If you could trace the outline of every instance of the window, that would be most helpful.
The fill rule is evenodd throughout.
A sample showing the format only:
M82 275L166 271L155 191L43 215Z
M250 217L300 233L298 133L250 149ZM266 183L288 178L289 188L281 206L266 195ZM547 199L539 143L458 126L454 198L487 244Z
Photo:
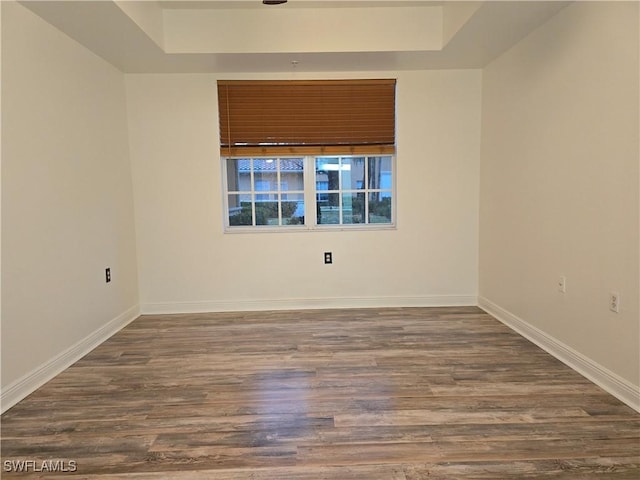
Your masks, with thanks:
M382 228L394 225L395 113L395 79L377 80L277 81L218 81L218 94L220 145L223 168L226 228L230 231L253 229L366 228Z
M394 189L393 185L394 159L391 155L364 156L343 155L333 156L226 158L224 162L226 228L230 231L240 231L252 228L263 229L287 227L291 229L306 229L348 227L391 227L394 223Z
M304 159L300 158L226 158L227 198L227 226L269 226L300 225L304 224L305 207L304 190Z
M341 157L315 157L316 197L316 225L381 224L392 224L392 156L363 157L343 156Z

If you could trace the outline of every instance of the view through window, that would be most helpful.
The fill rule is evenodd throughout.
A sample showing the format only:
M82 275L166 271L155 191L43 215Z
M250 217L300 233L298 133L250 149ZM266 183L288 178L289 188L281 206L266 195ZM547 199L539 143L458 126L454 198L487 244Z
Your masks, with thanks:
M267 158L225 158L226 192L226 225L227 229L254 227L299 227L316 228L324 226L392 226L394 222L393 211L394 186L393 178L394 172L393 155L374 156L318 156Z

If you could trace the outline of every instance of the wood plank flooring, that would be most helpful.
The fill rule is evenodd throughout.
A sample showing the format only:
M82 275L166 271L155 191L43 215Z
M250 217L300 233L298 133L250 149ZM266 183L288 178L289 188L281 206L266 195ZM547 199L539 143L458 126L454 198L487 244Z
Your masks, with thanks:
M1 453L4 477L25 477L25 473L7 472L7 466L31 459L30 475L57 479L72 473L40 471L45 461L74 461L80 478L148 479L291 480L562 479L640 479L640 415L475 307L330 310L142 316L2 416Z

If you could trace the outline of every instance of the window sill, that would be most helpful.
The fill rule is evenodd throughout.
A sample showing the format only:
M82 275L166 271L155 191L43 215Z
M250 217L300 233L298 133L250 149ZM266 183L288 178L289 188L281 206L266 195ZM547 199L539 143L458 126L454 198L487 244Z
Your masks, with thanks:
M303 226L288 226L270 227L272 226L258 227L251 226L243 227L225 227L224 234L245 234L268 233L291 233L314 232L334 232L339 231L343 232L356 231L360 232L369 231L384 231L397 230L396 224L370 224L366 225L325 225Z

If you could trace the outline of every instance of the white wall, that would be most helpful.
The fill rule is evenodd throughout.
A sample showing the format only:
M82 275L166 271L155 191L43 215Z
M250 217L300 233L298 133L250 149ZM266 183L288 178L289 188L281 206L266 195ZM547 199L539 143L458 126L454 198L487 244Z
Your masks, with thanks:
M387 231L224 234L217 118L216 77L212 75L126 75L126 79L140 279L141 309L147 312L217 310L319 306L475 304L477 296L478 201L480 136L480 71L434 71L430 72L403 72L398 74L397 91L398 130L397 141L398 230ZM328 267L322 263L323 251L333 251L334 264ZM385 76L375 72L361 75L374 78Z
M631 400L640 406L637 389L640 384L639 275L639 113L638 4L617 2L575 2L483 70L483 79L480 242L480 304L562 350L576 362L601 373L636 397ZM608 310L609 291L621 292L621 311L617 315ZM566 294L559 293L556 283L562 274L567 277Z
M123 74L18 4L2 1L2 372L3 408L67 365L108 331L133 318L137 311L137 280L132 198ZM112 269L113 281L107 285L104 278L107 265Z

